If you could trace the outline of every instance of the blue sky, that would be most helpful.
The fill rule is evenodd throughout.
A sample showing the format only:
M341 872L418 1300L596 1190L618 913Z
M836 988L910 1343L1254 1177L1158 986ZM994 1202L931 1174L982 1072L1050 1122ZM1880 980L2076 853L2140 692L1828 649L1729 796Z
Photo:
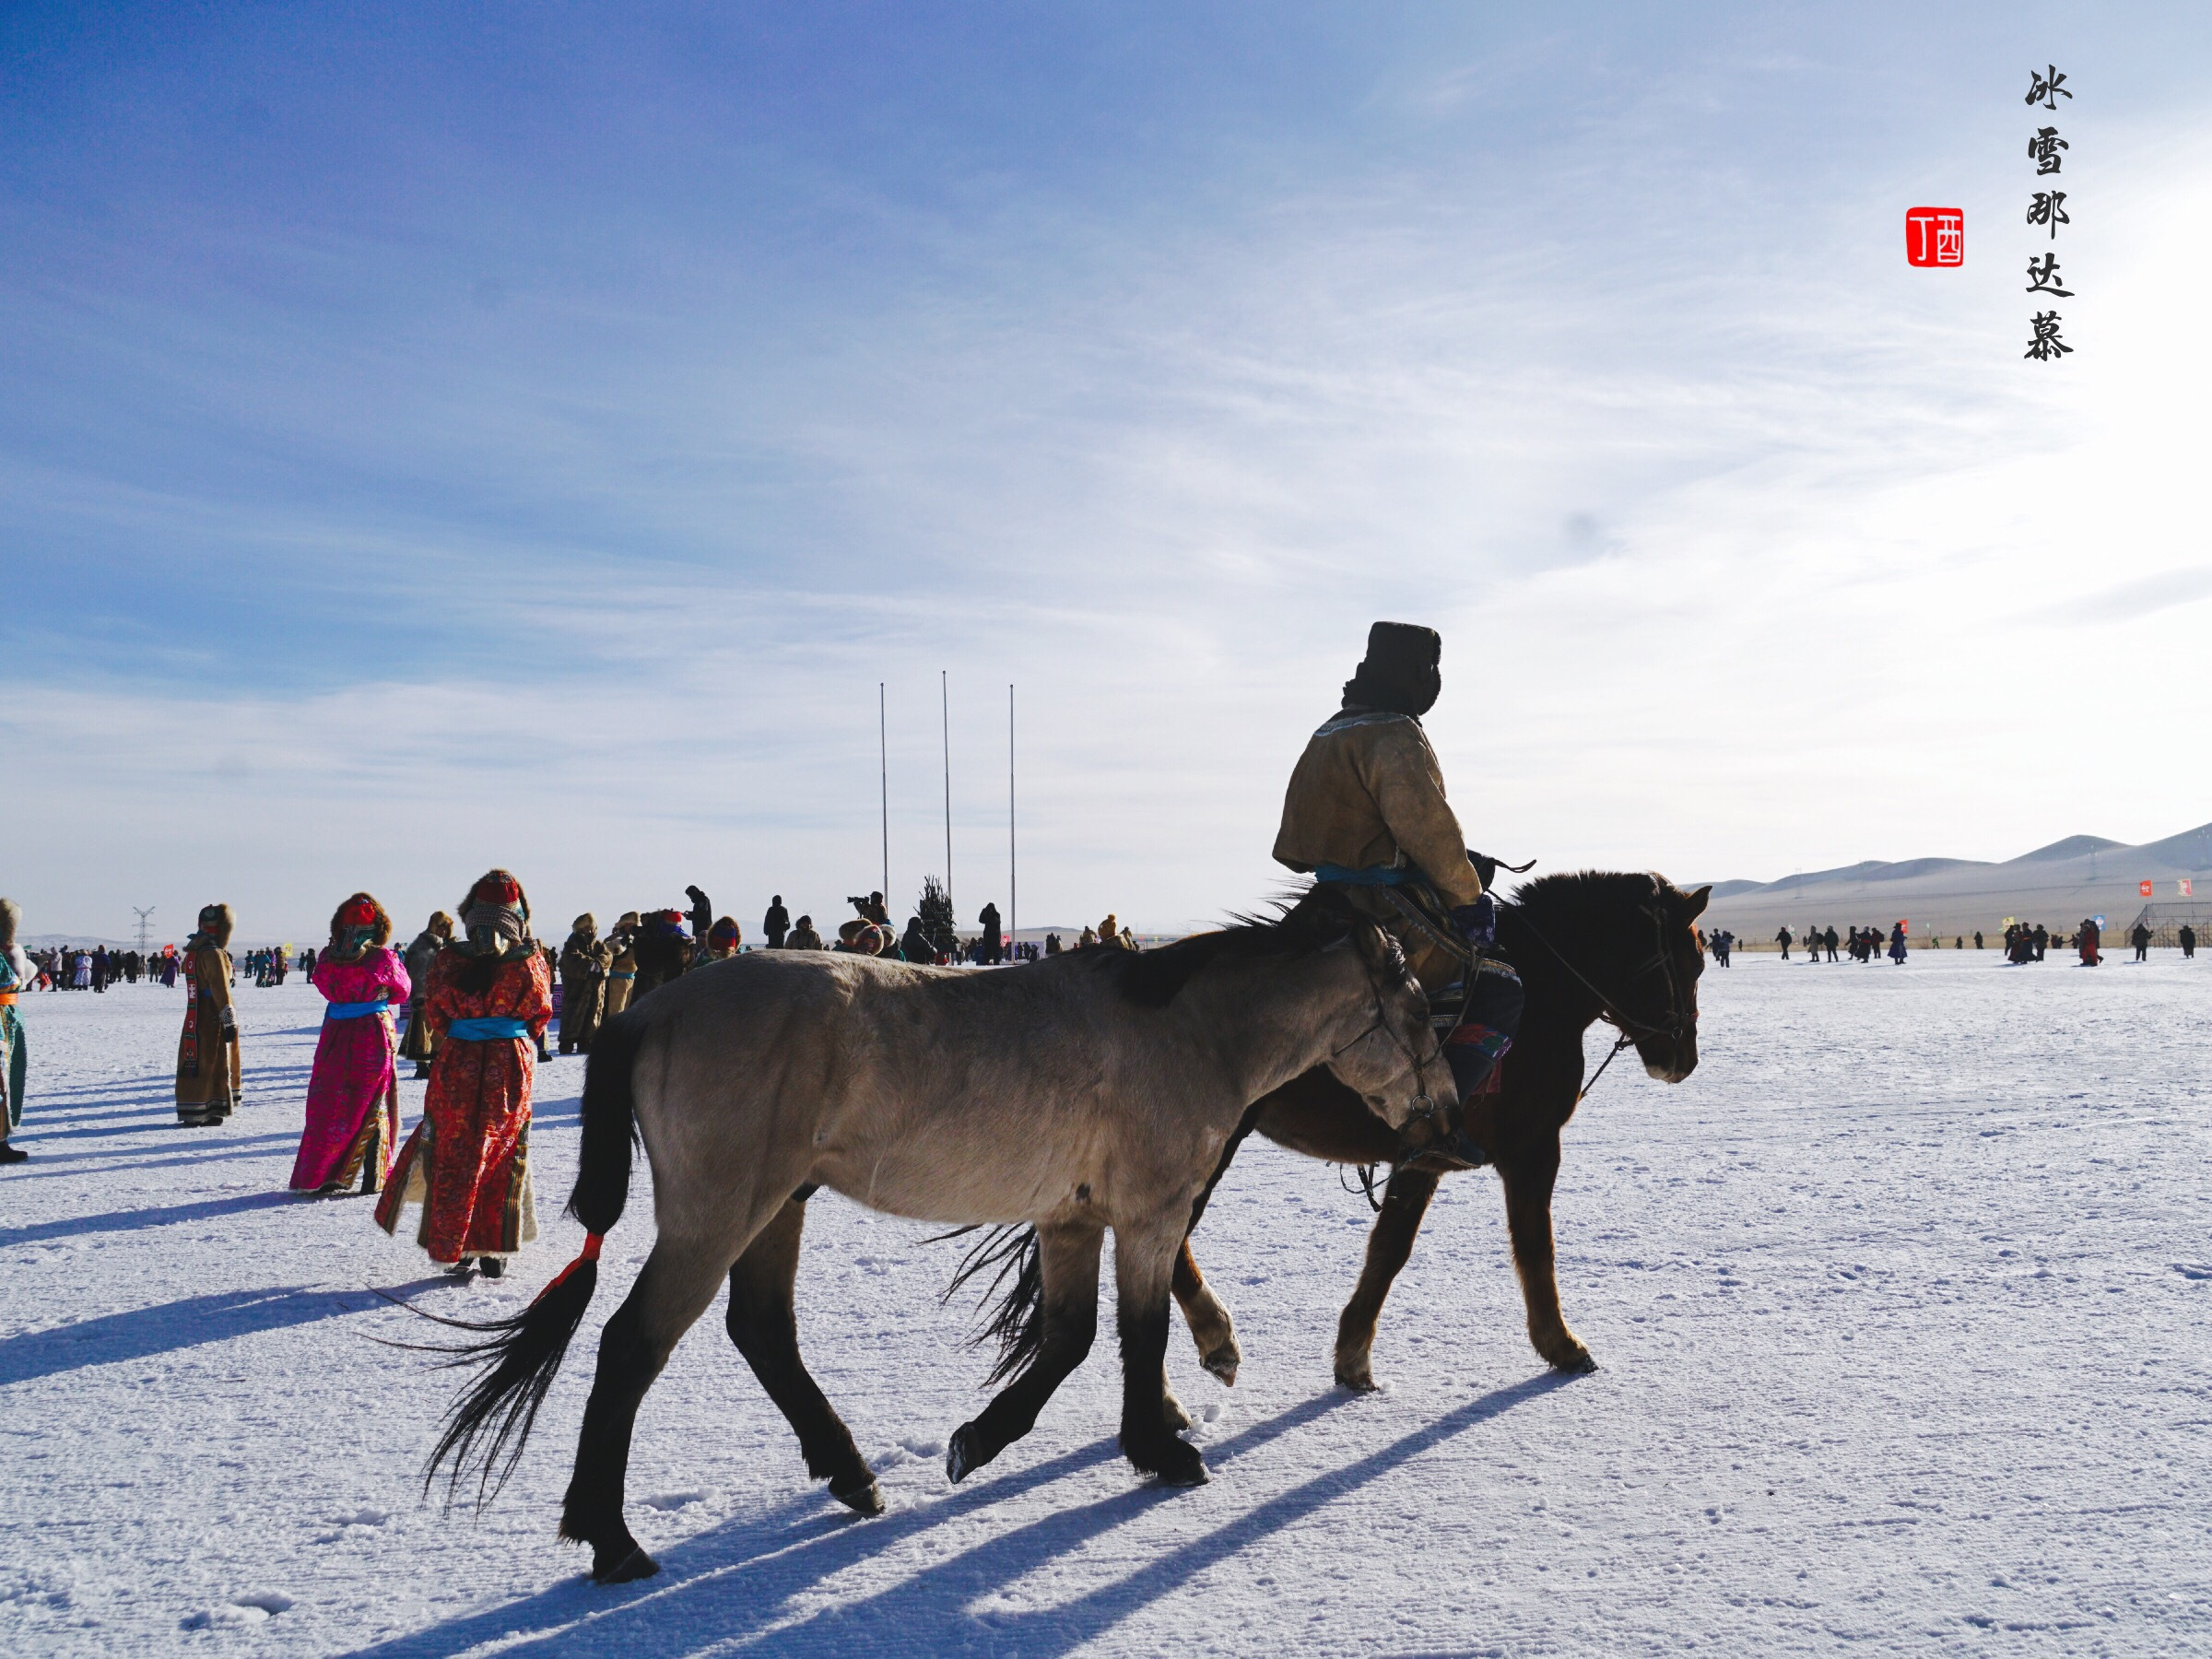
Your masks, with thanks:
M750 926L771 889L828 915L877 867L876 683L889 684L894 891L943 868L937 671L950 674L957 898L1005 901L1005 686L1020 687L1024 921L1183 925L1263 894L1281 781L1378 615L1444 629L1448 692L1431 724L1471 836L1512 856L1757 877L1871 856L2006 856L2072 830L2147 839L2212 817L2188 766L2212 565L2192 501L2212 155L2202 7L1352 7L10 8L0 19L0 759L20 818L0 880L48 928L124 933L131 904L233 900L251 932L304 936L359 883L412 920L495 859L517 868L549 917L670 900L694 879ZM2067 261L2070 360L2023 364L2027 69L2055 59L2070 76ZM1899 253L1906 206L1965 206L1968 267L1910 272Z

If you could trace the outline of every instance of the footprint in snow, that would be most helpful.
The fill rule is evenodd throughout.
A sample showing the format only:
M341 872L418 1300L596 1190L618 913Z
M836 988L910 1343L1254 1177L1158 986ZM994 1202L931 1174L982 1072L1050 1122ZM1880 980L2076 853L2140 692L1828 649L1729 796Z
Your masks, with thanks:
M288 1611L297 1605L294 1599L279 1592L253 1592L237 1597L226 1606L194 1612L180 1620L179 1628L185 1630L245 1628L265 1622L273 1616Z
M665 1512L675 1512L707 1500L710 1494L706 1489L690 1489L646 1497L641 1500L645 1506Z
M2194 1280L2212 1280L2212 1263L2193 1263L2178 1262L2171 1265L2173 1270L2186 1278Z

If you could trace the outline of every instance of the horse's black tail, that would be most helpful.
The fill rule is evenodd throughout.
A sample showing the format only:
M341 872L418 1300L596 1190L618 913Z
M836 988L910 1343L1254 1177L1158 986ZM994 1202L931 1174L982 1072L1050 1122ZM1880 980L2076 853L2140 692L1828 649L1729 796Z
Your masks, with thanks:
M526 1309L507 1318L479 1323L441 1319L477 1338L443 1348L449 1367L478 1367L479 1375L450 1409L425 1473L426 1491L441 1465L449 1468L448 1502L471 1470L477 1473L480 1504L502 1489L525 1447L538 1411L595 1291L599 1238L617 1223L625 1206L635 1135L632 1072L643 1026L622 1015L602 1027L590 1052L582 1106L583 1123L578 1180L567 1210L587 1229L586 1250L547 1285Z
M988 1302L1011 1275L1012 1282L973 1340L975 1346L995 1338L1000 1351L985 1385L993 1387L1025 1371L1041 1353L1044 1342L1043 1291L1039 1238L1033 1226L1008 1224L990 1229L968 1254L940 1300L949 1300L962 1287L986 1270L996 1269L989 1285L982 1289L979 1302ZM964 1228L940 1237L954 1237L972 1230Z

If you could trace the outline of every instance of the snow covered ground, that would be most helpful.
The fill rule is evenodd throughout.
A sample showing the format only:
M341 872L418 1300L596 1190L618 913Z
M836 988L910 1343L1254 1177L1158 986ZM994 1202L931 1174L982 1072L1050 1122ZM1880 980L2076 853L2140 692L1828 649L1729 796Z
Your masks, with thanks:
M1804 966L1761 956L1704 977L1704 1064L1674 1089L1617 1066L1571 1128L1558 1210L1567 1313L1604 1368L1571 1381L1548 1375L1526 1346L1494 1182L1450 1180L1383 1321L1374 1397L1333 1387L1328 1348L1369 1217L1329 1168L1258 1147L1241 1158L1200 1234L1200 1258L1238 1312L1246 1364L1233 1392L1205 1377L1179 1330L1170 1365L1215 1476L1193 1492L1140 1485L1112 1447L1118 1367L1103 1342L1024 1442L958 1489L941 1473L943 1438L982 1403L964 1309L935 1304L959 1249L826 1195L814 1203L800 1311L809 1360L880 1472L889 1513L858 1522L806 1480L791 1436L710 1315L692 1331L643 1410L632 1474L632 1526L665 1566L655 1581L604 1591L553 1534L599 1322L613 1311L651 1237L643 1182L608 1250L610 1274L508 1497L482 1518L422 1503L417 1473L453 1379L371 1338L418 1338L427 1327L370 1293L377 1286L436 1312L479 1315L518 1306L581 1242L572 1223L554 1222L506 1284L452 1285L371 1227L367 1202L284 1195L320 1004L311 989L241 990L250 1102L227 1129L174 1129L167 1080L182 996L151 987L24 999L33 1062L28 1164L0 1176L0 1652L35 1653L691 1654L696 1653L1620 1653L1650 1651L2212 1653L2212 1206L2206 1030L2212 961L2006 970L1992 954L1915 953L1907 967ZM538 1213L555 1217L570 1184L582 1064L541 1071Z

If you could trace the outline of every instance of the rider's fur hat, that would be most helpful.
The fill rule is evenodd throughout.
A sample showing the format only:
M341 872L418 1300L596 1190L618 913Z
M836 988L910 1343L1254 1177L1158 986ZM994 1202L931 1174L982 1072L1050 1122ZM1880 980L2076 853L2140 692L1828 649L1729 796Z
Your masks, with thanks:
M0 898L0 947L15 944L21 915L20 905L11 899Z
M1432 707L1441 690L1441 635L1427 627L1379 620L1371 626L1364 659L1344 688L1345 703L1419 717Z

